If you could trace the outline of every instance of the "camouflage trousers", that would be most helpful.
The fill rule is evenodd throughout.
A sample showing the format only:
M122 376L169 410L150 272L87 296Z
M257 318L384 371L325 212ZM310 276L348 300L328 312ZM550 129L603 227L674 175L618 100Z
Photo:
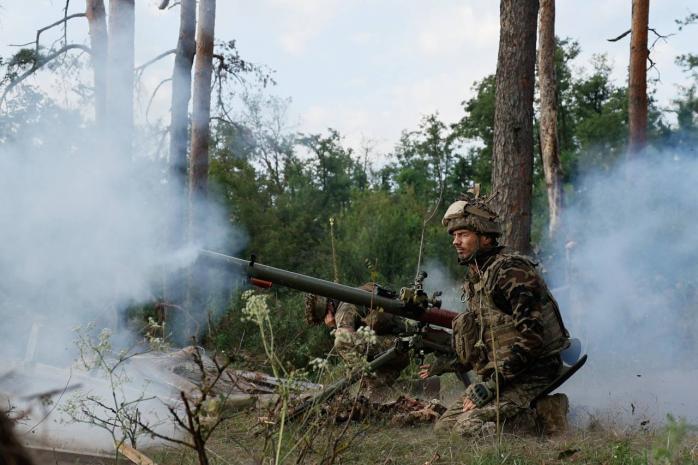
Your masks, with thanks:
M386 364L375 370L364 375L361 384L361 389L368 398L374 401L382 401L395 396L392 387L394 383L400 375L403 369L409 365L409 356L405 354L398 357L390 363ZM391 348L395 345L395 336L376 336L376 342L365 348L351 347L347 345L338 346L339 355L347 362L352 364L357 357L365 357L369 362Z
M482 407L463 413L463 402L466 396L464 394L447 409L434 426L436 431L452 431L464 436L486 436L496 433L497 416L499 413L499 424L504 432L512 432L528 434L533 434L537 431L535 410L530 406L532 400L548 386L551 380L526 380L506 387L501 390L498 402L494 400Z

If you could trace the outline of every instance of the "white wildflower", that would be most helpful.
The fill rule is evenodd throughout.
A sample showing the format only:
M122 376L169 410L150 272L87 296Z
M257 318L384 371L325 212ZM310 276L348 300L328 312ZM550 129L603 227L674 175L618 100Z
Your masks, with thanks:
M329 361L327 359L321 358L318 357L310 361L309 364L313 370L318 371L326 370L327 369L329 365Z
M347 331L336 331L334 335L335 339L335 346L353 346L355 343L354 333Z
M372 345L377 343L377 336L374 330L366 326L363 326L358 329L355 334L356 342L357 344L366 345Z
M269 317L270 311L268 304L266 295L262 295L254 294L254 291L246 291L243 294L243 299L245 302L245 306L242 311L242 321L252 321L258 323L258 324L264 321Z

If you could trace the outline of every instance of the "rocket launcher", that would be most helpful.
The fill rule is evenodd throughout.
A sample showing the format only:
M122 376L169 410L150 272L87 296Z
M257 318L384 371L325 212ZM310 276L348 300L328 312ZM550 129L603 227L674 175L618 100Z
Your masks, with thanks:
M452 320L457 316L458 312L441 308L440 291L429 296L423 289L422 284L427 275L424 271L418 275L413 286L402 288L399 293L377 286L372 292L285 270L258 263L253 255L250 261L207 250L200 250L198 261L214 267L233 268L247 276L251 284L260 287L267 288L278 285L356 305L382 310L389 313L424 323L451 329Z

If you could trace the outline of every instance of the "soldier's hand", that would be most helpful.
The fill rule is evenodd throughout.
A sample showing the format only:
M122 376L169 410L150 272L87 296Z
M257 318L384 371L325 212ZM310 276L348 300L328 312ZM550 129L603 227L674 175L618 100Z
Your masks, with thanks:
M466 396L465 395L463 402L463 411L464 413L472 410L476 408L476 405Z
M431 376L430 371L431 365L429 364L424 364L419 366L420 369L418 373L420 379L425 379L430 377Z
M482 407L491 401L494 397L495 383L491 379L490 381L477 383L469 385L466 391L466 398L470 400L476 407Z

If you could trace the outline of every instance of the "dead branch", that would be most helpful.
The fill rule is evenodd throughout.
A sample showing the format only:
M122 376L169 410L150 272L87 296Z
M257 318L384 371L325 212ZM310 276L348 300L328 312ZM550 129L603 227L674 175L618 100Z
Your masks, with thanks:
M134 71L139 74L143 72L145 68L162 59L170 55L175 53L176 51L175 49L171 49L160 54L148 61L141 65L134 68Z
M172 78L165 78L157 85L150 97L148 103L146 107L145 118L146 116L146 121L149 122L149 112L153 101L157 93L162 86L168 82L172 81Z
M631 30L629 29L618 36L616 37L611 39L607 39L607 41L612 42L616 42L620 40L625 37L631 33Z
M44 32L50 29L59 25L67 23L68 20L79 17L87 17L86 13L74 13L76 14L67 15L55 22L51 24L37 30L36 37L35 42L34 40L35 46L35 52L38 57L39 52L40 35Z
M160 439L189 448L194 448L195 446L189 442L183 441L173 437L167 436L157 432L151 428L146 424L139 421L139 426L147 433L152 437ZM176 419L179 417L175 417Z
M36 71L56 58L69 51L74 49L78 49L91 54L91 49L85 45L77 44L69 44L46 56L36 60L32 67L19 76L11 81L5 89L0 99L0 105L4 102L8 93L23 81L35 73Z
M651 51L659 40L664 40L665 43L669 37L676 35L677 34L673 33L667 35L663 35L659 33L653 28L648 28L648 31L650 31L654 33L656 37L649 49Z
M181 4L180 0L175 2L171 5L169 4L171 0L162 0L159 6L158 5L158 9L162 10L167 9L171 9Z
M64 9L64 18L63 25L64 23L63 34L63 43L67 45L67 19L70 0L66 0L65 6ZM82 15L86 16L86 12ZM38 42L37 40L37 44L38 46Z
M663 35L659 33L653 28L648 28L648 32L649 31L653 32L656 36L655 42L660 39L666 39L670 37L675 35L674 33L666 35ZM631 30L629 29L618 36L614 38L608 39L607 40L607 41L612 42L617 42L631 33Z

